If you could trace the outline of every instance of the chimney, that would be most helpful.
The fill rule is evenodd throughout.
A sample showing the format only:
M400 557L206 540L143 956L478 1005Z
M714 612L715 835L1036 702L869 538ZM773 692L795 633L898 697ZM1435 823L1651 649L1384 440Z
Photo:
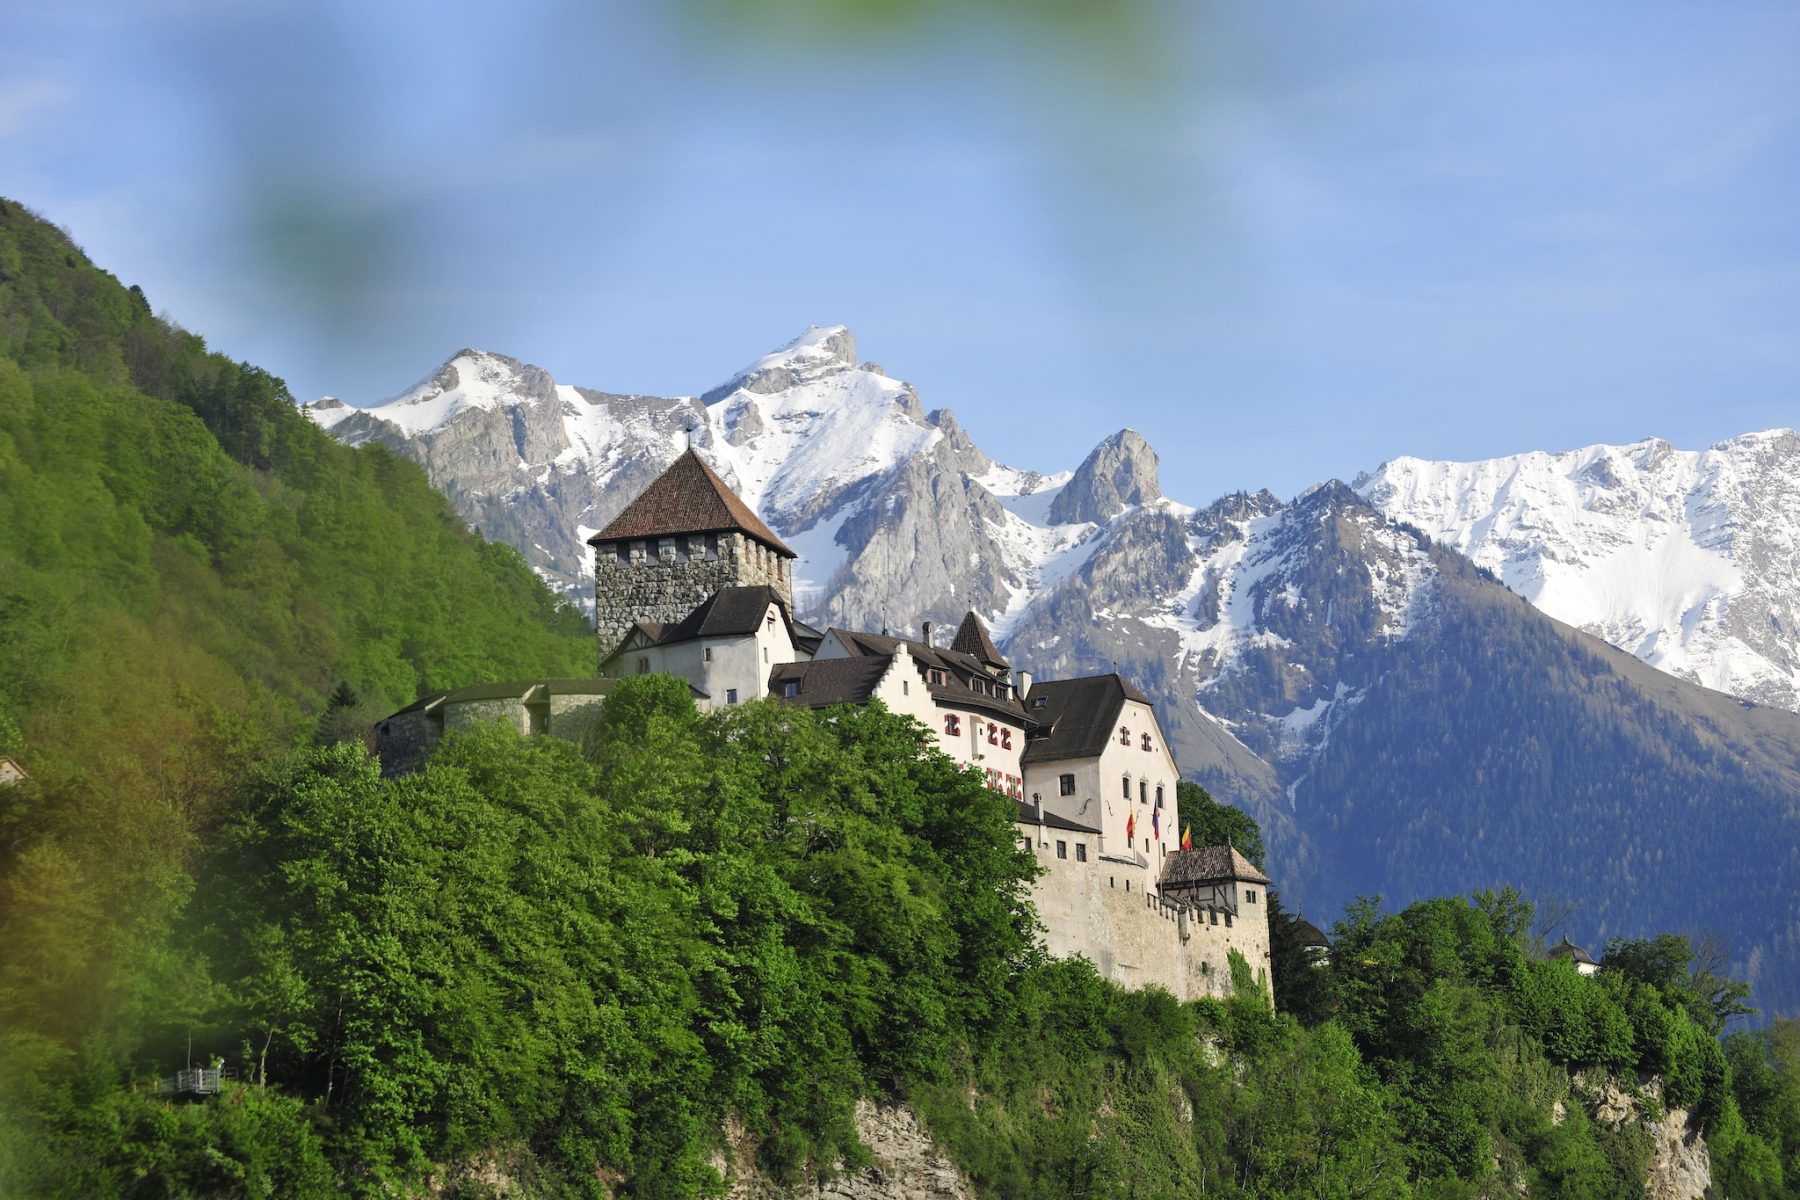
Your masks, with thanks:
M1043 807L1040 793L1033 793L1033 800L1034 818L1037 824L1041 826L1044 824Z
M922 632L921 639L924 645L928 647L934 648L933 641L933 623L927 620L922 623Z
M1016 674L1016 690L1018 699L1023 702L1028 696L1033 681L1031 673L1019 670Z

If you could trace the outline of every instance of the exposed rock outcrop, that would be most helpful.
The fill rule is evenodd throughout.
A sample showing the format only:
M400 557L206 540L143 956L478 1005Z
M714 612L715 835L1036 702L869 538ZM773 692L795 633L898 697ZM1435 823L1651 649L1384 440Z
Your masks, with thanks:
M1104 440L1086 458L1049 508L1051 524L1103 523L1130 506L1145 504L1162 497L1157 473L1159 458L1144 438L1134 430L1124 428Z

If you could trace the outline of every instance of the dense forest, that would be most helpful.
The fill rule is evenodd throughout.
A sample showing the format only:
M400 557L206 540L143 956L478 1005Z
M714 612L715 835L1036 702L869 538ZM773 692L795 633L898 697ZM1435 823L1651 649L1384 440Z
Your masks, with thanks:
M1276 1005L1248 983L1222 1004L1117 989L1083 963L1042 957L1011 803L924 746L920 727L875 708L809 712L762 704L700 714L683 686L653 676L622 683L586 745L480 728L444 739L423 773L384 781L360 741L367 720L428 690L492 678L591 670L591 635L508 551L467 532L414 468L373 447L338 447L300 418L278 379L210 353L17 204L0 204L0 749L30 772L0 805L0 1196L490 1195L501 1178L523 1195L699 1196L721 1191L720 1167L787 1184L863 1162L851 1115L859 1096L908 1100L985 1196L1493 1196L1613 1197L1641 1194L1649 1134L1588 1115L1583 1088L1604 1075L1655 1107L1689 1108L1707 1133L1719 1195L1777 1198L1800 1182L1800 1027L1725 1032L1750 996L1678 936L1614 943L1593 979L1541 954L1528 904L1509 891L1346 912L1328 963L1312 960L1274 904ZM1256 826L1187 786L1181 800L1202 841L1223 834L1260 859ZM180 1102L156 1088L178 1066L223 1063L223 1095Z

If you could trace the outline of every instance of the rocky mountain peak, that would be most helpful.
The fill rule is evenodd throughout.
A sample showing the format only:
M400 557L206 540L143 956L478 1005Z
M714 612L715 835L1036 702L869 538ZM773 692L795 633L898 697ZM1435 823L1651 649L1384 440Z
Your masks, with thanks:
M1149 503L1161 496L1157 471L1159 458L1142 435L1127 427L1106 438L1090 453L1052 503L1048 515L1051 524L1103 523L1128 507Z
M814 325L798 336L735 374L731 379L703 394L702 401L710 405L743 391L759 394L772 394L787 391L799 385L858 367L857 350L854 335L842 325L823 327ZM873 374L885 374L877 367Z

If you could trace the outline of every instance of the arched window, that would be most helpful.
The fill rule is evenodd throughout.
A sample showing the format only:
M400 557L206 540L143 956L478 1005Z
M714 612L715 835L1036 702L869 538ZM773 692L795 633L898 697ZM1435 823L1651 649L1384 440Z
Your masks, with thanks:
M1131 797L1131 781L1129 776L1122 776L1122 795L1124 800L1129 801Z

